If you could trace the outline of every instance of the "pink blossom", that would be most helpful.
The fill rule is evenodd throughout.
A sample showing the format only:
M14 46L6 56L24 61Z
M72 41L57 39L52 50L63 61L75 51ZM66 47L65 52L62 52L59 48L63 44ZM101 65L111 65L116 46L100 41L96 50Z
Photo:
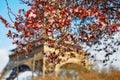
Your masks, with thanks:
M36 16L37 15L32 12L31 11L28 17L31 18L31 17L35 18Z

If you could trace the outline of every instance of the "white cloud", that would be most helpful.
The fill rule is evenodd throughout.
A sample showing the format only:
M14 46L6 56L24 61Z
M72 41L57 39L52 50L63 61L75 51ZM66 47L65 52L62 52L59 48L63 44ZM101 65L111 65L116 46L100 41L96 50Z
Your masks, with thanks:
M11 54L10 50L15 48L15 46L14 45L10 45L5 48L0 48L0 74L1 74L4 68L5 68L9 61L9 54Z
M12 45L9 45L4 48L0 48L0 49L5 51L6 53L10 55L12 53L9 51L16 48L16 46L11 44Z
M31 80L32 78L32 71L26 71L24 72L19 74L17 79L16 77L14 80ZM38 75L34 73L33 74L34 77Z
M9 59L8 52L4 49L0 49L0 75L1 73L9 61Z
M89 52L90 54L95 56L95 58L96 62L91 61L94 63L96 64L94 65L98 65L95 67L99 68L100 71L103 67L104 68L109 69L111 64L112 66L116 67L119 71L120 69L119 65L120 67L120 32L118 32L116 33L111 37L107 38L109 39L103 38L100 40L100 44L96 44L90 47L87 46L87 48L85 47L84 50L87 50L88 54ZM108 59L108 61L104 62L102 60L106 59L107 57ZM108 58L108 56L105 57L106 54L110 54ZM95 59L90 59L93 60ZM85 46L87 45L83 45ZM105 65L106 64L108 65Z
M9 55L11 54L13 54L9 51L16 48L16 46L14 45L9 45L7 49Z
M14 77L16 78L13 80L31 80L33 75L35 78L37 75L37 73L32 73L32 71L24 71L26 72L22 72L18 74L18 77ZM12 71L11 69L4 78L3 80L7 80L5 79L8 78L10 75Z

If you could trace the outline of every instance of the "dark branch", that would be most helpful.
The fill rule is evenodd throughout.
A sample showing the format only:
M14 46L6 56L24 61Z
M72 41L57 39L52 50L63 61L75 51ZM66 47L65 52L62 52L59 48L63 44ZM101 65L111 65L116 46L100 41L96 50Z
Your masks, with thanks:
M16 18L18 17L12 12L11 8L10 8L7 0L5 0L7 7L8 11L8 15L11 21L11 22L15 23L14 22L11 16L9 15L11 14Z

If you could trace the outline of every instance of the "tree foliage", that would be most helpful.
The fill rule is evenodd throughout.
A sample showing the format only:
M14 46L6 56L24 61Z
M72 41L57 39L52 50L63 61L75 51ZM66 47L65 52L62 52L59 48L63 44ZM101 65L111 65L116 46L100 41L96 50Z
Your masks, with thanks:
M31 8L27 11L26 11L23 9L19 9L15 20L13 25L12 25L6 20L1 16L0 17L0 18L7 28L11 28L17 30L14 32L10 30L9 29L7 36L12 39L13 39L13 44L17 44L18 48L26 51L27 54L32 45L30 43L41 38L45 38L47 43L49 44L53 43L47 38L51 38L55 40L56 40L57 44L53 46L56 47L63 43L63 42L68 41L72 43L77 43L84 42L88 44L89 45L94 45L98 40L100 38L104 35L102 34L108 34L110 35L118 31L118 27L120 26L119 19L120 21L120 1L118 0L32 0L28 1L24 0L20 0L22 3L27 5ZM35 43L37 44L35 45L40 45L40 41ZM73 31L77 30L77 32L76 33ZM26 44L29 44L27 47ZM73 26L70 25L74 24L73 25ZM79 22L76 21L81 21Z

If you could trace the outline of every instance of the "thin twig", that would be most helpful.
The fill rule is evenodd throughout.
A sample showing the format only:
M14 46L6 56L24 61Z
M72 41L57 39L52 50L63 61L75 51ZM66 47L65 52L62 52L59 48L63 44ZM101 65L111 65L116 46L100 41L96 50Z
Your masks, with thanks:
M10 8L7 0L5 0L7 7L8 11L8 15L11 21L11 22L15 23L14 22L11 16L10 17L10 13L16 18L18 17L12 12L11 8Z

